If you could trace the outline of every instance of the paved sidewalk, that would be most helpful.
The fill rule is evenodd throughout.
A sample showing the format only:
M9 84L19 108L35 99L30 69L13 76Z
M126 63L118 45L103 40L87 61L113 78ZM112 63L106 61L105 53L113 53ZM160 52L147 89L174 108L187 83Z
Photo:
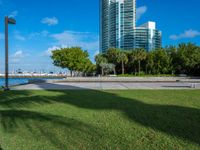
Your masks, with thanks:
M16 86L11 89L16 90L54 90L73 89L88 89L101 90L126 89L200 89L200 83L179 82L135 82L59 82L57 83L39 83L23 85Z

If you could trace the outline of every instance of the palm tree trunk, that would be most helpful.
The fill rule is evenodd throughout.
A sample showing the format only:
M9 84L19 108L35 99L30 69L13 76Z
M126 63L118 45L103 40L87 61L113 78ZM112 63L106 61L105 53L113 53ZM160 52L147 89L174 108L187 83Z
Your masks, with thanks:
M101 71L102 77L104 74L103 67L102 66Z
M134 64L135 69L134 67L135 73L136 76L137 74L137 69L135 68L137 68Z
M72 70L70 70L70 74L72 78Z
M122 72L123 76L125 71L124 70L124 62L122 60Z
M145 73L147 74L148 70L147 71L148 67L147 69L147 63L146 65L146 69Z
M116 75L116 70L114 66L114 75Z
M139 71L138 69L139 75L140 77L140 66L141 68L140 59L139 61L139 69L138 67Z

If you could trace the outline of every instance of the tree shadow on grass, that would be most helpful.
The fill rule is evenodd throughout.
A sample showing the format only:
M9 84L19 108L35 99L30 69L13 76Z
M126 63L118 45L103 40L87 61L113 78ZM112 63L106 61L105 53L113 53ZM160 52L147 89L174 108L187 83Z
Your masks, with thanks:
M14 91L10 92L5 92L0 94L0 108L14 108L12 109L26 107L27 109L30 105L31 108L34 104L37 105L41 105L51 103L51 102L48 97L48 99L40 95L36 95L29 91Z
M0 126L1 128L1 125L5 132L11 133L16 132L19 128L23 128L28 129L28 130L32 136L38 139L42 137L43 137L52 144L58 149L63 149L67 148L67 144L72 143L72 139L69 139L69 141L65 141L67 143L63 143L63 140L57 137L61 134L64 134L64 136L67 140L66 136L67 137L71 138L70 134L75 132L79 132L83 134L87 135L87 138L91 138L94 134L94 132L97 137L101 137L102 136L100 130L92 126L86 124L80 121L76 120L72 118L62 117L60 116L37 112L32 111L20 110L3 110L1 111L0 112L0 122L1 122ZM78 137L73 136L74 143L76 143L76 138L82 138L78 136L80 135L75 135ZM87 140L83 138L82 140ZM65 131L65 133L61 132ZM62 128L62 130L59 129Z
M70 91L49 91L52 92L59 92L60 94L56 96L52 96L45 95L38 99L34 101L33 97L33 101L42 105L46 103L43 99L47 100L47 103L59 103L70 104L82 108L96 110L116 110L120 111L130 120L139 123L145 127L149 127L155 130L163 132L169 135L173 136L196 143L196 144L200 145L200 109L179 106L167 105L148 104L136 99L122 97L116 94L112 94L115 92L110 92L91 90L72 90ZM1 111L0 113L3 117L8 116L5 118L9 118L7 122L12 122L12 125L5 125L4 129L8 128L12 128L17 125L14 124L15 120L12 116L20 116L20 118L26 118L26 119L30 117L35 120L38 120L38 118L45 121L54 121L54 117L47 118L39 115L41 114L34 115L30 113L24 114L13 112L15 113L9 113L6 116L7 113ZM17 100L18 102L23 104L24 108L27 104L32 101L23 101ZM77 129L79 125L78 125L71 124L71 128L75 126ZM12 103L8 105L15 106Z
M55 101L64 103L68 103L76 106L82 108L97 110L118 110L122 112L129 119L138 123L146 127L150 127L168 134L174 136L194 142L200 145L200 109L179 106L167 105L148 104L138 100L121 97L115 94L110 93L101 91L63 91L63 96L51 98Z

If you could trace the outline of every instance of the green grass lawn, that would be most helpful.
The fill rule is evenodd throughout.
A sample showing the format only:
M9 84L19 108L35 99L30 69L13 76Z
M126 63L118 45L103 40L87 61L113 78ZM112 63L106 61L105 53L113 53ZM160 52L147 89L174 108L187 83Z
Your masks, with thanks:
M175 150L184 149L189 150L196 149L200 149L200 90L137 90L115 91L87 91L82 90L78 91L20 91L0 92L0 149L7 150L45 150L88 149L108 149L123 150L127 149L136 150L156 149L161 150Z

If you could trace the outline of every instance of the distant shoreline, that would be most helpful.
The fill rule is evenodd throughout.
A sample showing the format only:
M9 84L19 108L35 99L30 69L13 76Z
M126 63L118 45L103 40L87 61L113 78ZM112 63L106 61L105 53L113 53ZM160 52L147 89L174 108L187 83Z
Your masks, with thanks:
M9 76L9 78L50 78L48 79L55 78L64 78L67 76ZM4 77L4 76L0 76L1 79L6 77Z

